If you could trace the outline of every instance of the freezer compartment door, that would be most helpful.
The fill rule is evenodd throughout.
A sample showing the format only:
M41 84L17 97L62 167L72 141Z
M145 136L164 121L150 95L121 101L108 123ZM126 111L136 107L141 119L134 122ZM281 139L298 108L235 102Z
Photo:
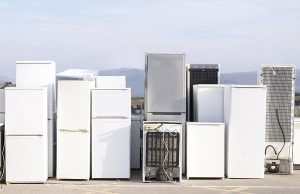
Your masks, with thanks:
M47 88L35 89L11 89L5 89L5 112L5 135L47 135Z
M59 129L57 135L57 179L83 179L88 180L90 176L90 135L89 131L80 130L72 129Z
M97 90L92 90L92 118L95 119L129 119L131 115L131 91L130 89L118 90L99 90L95 89Z
M146 64L146 88L147 96L147 112L186 112L186 73L186 67L184 54L148 54Z
M46 182L48 176L47 172L48 172L47 166L48 168L47 143L47 139L42 136L5 136L6 146L6 181L9 183L42 183Z
M121 178L130 179L130 120L92 120L92 178Z
M91 108L90 110L91 102L91 97L90 90L92 87L93 82L89 81L58 81L58 85L57 118L57 130L64 129L81 129L90 130L90 122Z

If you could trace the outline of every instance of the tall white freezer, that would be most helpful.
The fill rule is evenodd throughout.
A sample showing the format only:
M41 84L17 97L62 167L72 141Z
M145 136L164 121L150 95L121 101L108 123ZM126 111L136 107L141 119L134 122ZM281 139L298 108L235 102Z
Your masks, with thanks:
M251 86L241 85L233 85L233 86L225 88L224 98L225 106L226 140L226 174L228 178L264 178L264 159L265 137L266 111L266 93L267 89L265 86L255 85Z
M91 108L90 91L94 86L94 81L58 81L57 115L57 179L83 179L88 180L90 177L90 116Z
M224 161L225 163L225 127L224 123L217 123L195 122L187 122L186 126L187 136L187 179L192 178L224 178L225 169L224 171L225 166Z
M6 166L6 182L11 183L45 183L48 177L48 168L47 123L47 88L8 88L5 89L5 119L6 121L5 126Z
M48 176L53 178L54 174L54 148L55 124L56 102L56 91L55 87L56 83L56 64L52 61L16 61L16 87L47 87L48 99Z
M130 144L131 112L131 91L128 87L124 89L93 89L92 92L92 178L97 178L101 179L108 178L115 178L130 179Z

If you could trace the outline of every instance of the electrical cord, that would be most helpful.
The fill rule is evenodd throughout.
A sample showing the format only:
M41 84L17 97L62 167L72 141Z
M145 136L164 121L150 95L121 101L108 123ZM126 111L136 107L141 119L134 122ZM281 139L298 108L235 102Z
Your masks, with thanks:
M267 145L265 149L265 156L266 154L267 150L270 146L274 151L274 152L277 157L277 153L275 148L273 148L275 147L271 145Z
M164 167L165 165L166 160L169 154L169 150L167 144L166 144L164 136L165 132L163 132L163 141L167 151L164 159L162 168L166 176L170 182L173 182L172 178L169 176Z
M279 158L279 156L285 146L286 142L286 138L282 127L279 119L278 113L278 109L276 109L276 115L279 127L280 127L282 133L283 139L284 142L282 147L280 151L278 152L277 157L277 161Z

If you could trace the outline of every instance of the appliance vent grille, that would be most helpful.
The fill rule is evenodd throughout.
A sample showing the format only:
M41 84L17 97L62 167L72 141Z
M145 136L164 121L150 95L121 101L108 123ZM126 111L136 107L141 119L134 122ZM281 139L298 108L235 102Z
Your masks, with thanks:
M149 167L179 167L179 150L180 134L177 132L147 132L146 137L146 166Z
M279 119L281 125L284 132L286 138L286 142L291 142L292 138L293 123L294 111L293 113L294 101L294 87L295 71L294 67L287 67L267 66L263 66L262 69L262 84L267 85L267 102L266 125L266 134L265 138L266 142L284 142L283 137L278 120ZM278 111L278 119L277 119L276 109Z

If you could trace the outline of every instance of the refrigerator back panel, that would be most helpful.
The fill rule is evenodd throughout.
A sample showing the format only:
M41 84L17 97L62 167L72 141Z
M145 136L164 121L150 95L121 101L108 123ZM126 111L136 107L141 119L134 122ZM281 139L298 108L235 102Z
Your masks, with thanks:
M131 100L131 90L129 89L118 89L114 90L104 89L93 89L92 92L93 105L92 106L92 118L95 119L129 119L131 115L131 108L128 104Z
M19 87L47 87L48 97L48 118L52 119L53 115L53 112L55 112L56 105L55 102L56 96L55 92L56 72L56 65L54 62L50 61L17 61L16 64L16 86Z
M224 86L220 85L194 85L194 120L198 122L224 122Z
M5 88L5 108L6 106L5 113L5 121L6 121L5 125L6 135L47 135L47 119L45 119L45 115L47 116L47 89L45 88L34 89L10 88Z
M146 78L145 85L146 95L146 112L163 112L167 113L174 112L186 112L186 81L185 70L186 72L185 63L185 54L148 54L146 58Z
M285 142L292 142L292 136L294 117L294 106L295 84L295 66L281 66L263 65L261 68L261 84L266 85L267 87L267 107L266 130L266 142L282 142L284 141L280 126L281 125L285 135Z
M147 121L143 123L143 170L143 181L175 181L173 180L181 181L182 167L182 125L178 123L170 122L149 122Z
M126 88L126 77L124 76L96 76L96 88L103 89L122 89Z

